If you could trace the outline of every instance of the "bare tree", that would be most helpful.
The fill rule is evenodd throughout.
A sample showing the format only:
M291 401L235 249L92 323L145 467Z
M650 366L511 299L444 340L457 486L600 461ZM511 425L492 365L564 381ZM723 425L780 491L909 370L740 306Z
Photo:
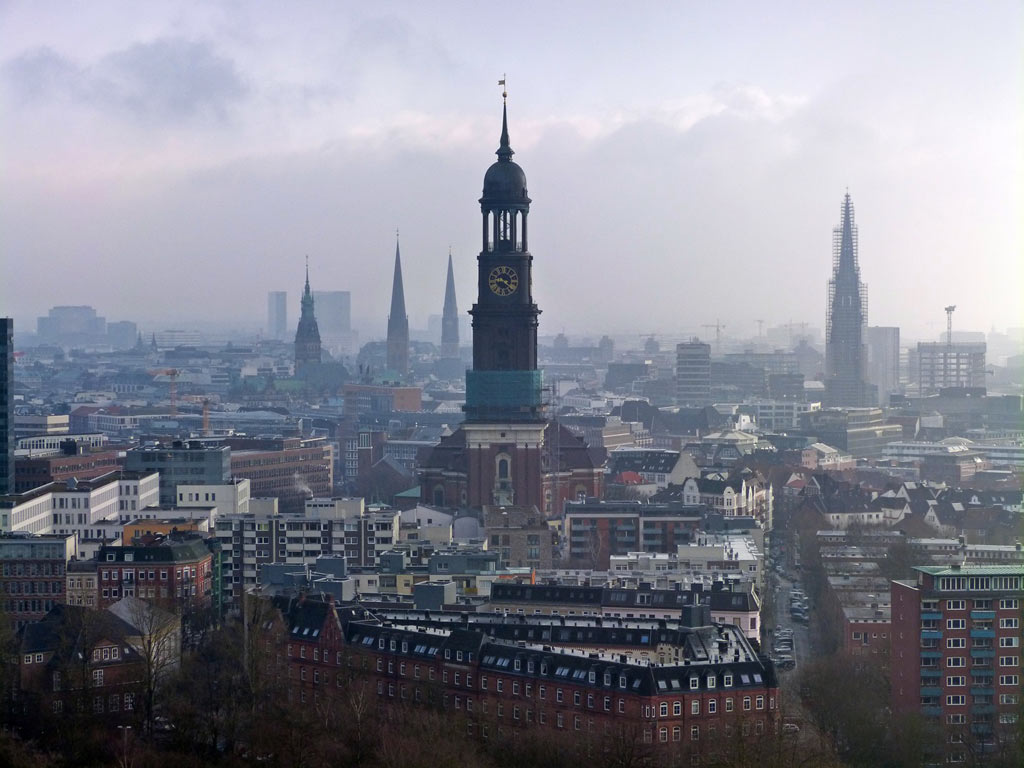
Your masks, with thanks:
M142 663L143 677L141 683L143 702L143 733L151 736L157 712L157 695L172 671L181 664L181 623L180 618L151 603L132 597L125 597L107 609L131 626L136 633L127 640L139 655Z

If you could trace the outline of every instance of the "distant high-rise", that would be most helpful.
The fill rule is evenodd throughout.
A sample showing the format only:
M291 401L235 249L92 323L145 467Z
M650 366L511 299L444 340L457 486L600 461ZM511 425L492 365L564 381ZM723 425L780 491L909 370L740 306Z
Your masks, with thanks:
M15 488L14 471L15 444L14 439L14 387L13 364L14 360L13 333L13 318L0 318L0 364L2 368L0 375L0 495L13 493Z
M676 345L676 381L677 403L682 406L703 406L710 403L711 367L710 361L711 351L710 345L696 339Z
M860 280L858 257L858 233L854 218L854 209L849 193L844 196L841 212L841 224L833 230L833 275L828 285L828 305L826 323L826 405L840 407L866 407L875 403L874 388L865 383L865 370L864 331L867 319L867 288Z
M921 395L934 394L945 388L965 388L984 389L986 385L986 362L987 346L985 342L964 342L953 343L945 342L920 342L917 346L917 381Z
M351 332L351 296L349 291L314 291L313 295L316 304L318 322L322 338L327 339L340 338Z
M267 334L270 339L283 340L287 337L287 291L270 291L268 295Z
M305 286L301 302L301 313L295 338L295 373L297 377L303 376L311 366L319 365L322 361L322 351L320 335L314 311L314 300L310 288L308 263L307 261Z
M402 277L399 245L396 240L396 247L391 308L388 318L387 343L387 368L401 376L405 376L408 372L409 348L409 333L408 318L405 307L403 282Z
M896 327L870 326L867 330L867 380L876 387L879 398L878 405L888 405L889 395L899 391L900 329Z
M456 297L452 257L450 252L449 254L446 285L442 319L441 338L441 357L447 359L459 357L459 321Z

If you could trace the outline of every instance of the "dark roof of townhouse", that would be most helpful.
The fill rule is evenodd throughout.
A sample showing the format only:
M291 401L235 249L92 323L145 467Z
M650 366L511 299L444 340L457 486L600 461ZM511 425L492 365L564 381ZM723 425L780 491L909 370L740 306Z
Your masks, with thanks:
M609 454L609 460L610 470L613 475L624 472L651 473L657 473L666 474L671 473L679 461L680 454L675 451L652 450L640 451L631 451L614 451Z
M102 546L97 554L97 560L104 562L161 563L178 563L199 561L210 555L210 551L202 537L196 536L178 539L162 537L150 545L128 546Z
M675 610L694 604L690 593L676 590L640 589L609 587L592 587L572 585L538 585L507 583L493 583L491 589L491 602L551 603L583 606Z
M724 494L726 489L730 489L738 493L742 486L742 478L732 478L728 480L722 480L702 477L700 478L690 478L687 480L693 480L699 489L700 493L717 495Z
M304 594L297 597L281 595L272 598L272 603L280 612L286 623L288 635L303 639L312 639L318 637L322 631L331 612L331 605L321 600L308 598Z
M753 593L749 590L741 592L736 592L725 590L719 590L710 592L710 607L712 611L745 612L758 611L759 607Z
M97 644L105 641L114 643L124 647L124 660L133 660L138 654L127 644L126 638L136 635L136 630L129 624L107 610L99 610L78 606L57 604L41 620L23 626L21 640L21 654L55 652L55 658L67 658L71 655L87 653Z

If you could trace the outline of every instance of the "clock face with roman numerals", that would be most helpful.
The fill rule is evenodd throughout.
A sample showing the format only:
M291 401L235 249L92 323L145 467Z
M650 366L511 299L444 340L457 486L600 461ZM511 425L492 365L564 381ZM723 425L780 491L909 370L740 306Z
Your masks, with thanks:
M519 278L517 272L513 268L506 265L501 265L492 269L488 277L488 284L491 291L498 296L508 296L512 294L517 290L519 283Z

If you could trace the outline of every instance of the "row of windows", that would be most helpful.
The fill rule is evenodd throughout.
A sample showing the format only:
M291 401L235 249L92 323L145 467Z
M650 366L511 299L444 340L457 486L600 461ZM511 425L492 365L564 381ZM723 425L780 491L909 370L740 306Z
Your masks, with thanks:
M474 713L474 700L470 697L454 696L450 698L445 695L445 708L450 704L456 709ZM529 708L524 709L514 704L511 708L511 718L515 721L522 721L524 714L526 722L533 722L533 710ZM378 695L384 695L385 691L390 698L396 695L396 684L378 681L377 688ZM559 711L555 713L555 726L560 729L565 727L565 714ZM691 740L699 740L701 732L701 725L691 725L690 730ZM573 715L573 730L581 730L583 723L581 715ZM659 728L659 740L668 742L669 727ZM680 741L682 730L680 726L674 726L671 730L673 740ZM496 707L496 715L500 718L505 716L505 707L503 702L497 702ZM542 725L547 724L547 713L541 710L537 715L537 721ZM408 699L408 688L402 684L397 690L402 699ZM760 734L764 732L764 720L757 720L755 724L756 733ZM716 724L707 724L707 731L710 736L716 735ZM420 689L416 688L413 693L415 701L419 701L423 698ZM488 714L488 702L484 699L481 703L481 713ZM650 743L652 735L651 730L645 730L645 742ZM749 735L749 722L743 722L744 735ZM732 729L730 724L725 724L726 735L731 735ZM588 728L593 729L593 719L588 719ZM620 699L620 712L624 710ZM727 704L731 704L732 699L726 699ZM728 711L732 710L732 706L727 706Z
M972 604L973 610L993 610L993 601L991 598L973 599ZM948 599L946 602L946 609L952 611L966 610L967 606L967 601L963 599ZM1017 610L1019 607L1019 600L1014 598L1005 598L999 600L999 610ZM922 601L922 610L938 610L938 600L931 601Z
M1010 656L999 656L999 666L1008 667L1014 667L1019 666L1019 656L1014 655ZM966 666L966 657L960 656L952 656L946 658L946 666L952 668ZM1008 638L1011 640L1020 640L1017 638ZM921 664L925 667L930 665Z
M112 693L106 701L106 710L110 712L118 712L121 704L121 695ZM130 711L134 710L135 694L131 693L125 693L123 699L124 711ZM94 713L100 714L104 712L104 696L94 696L93 709ZM58 699L54 701L52 706L53 712L58 714L64 712L63 701Z
M1016 591L1021 589L1021 576L946 576L938 578L938 590L943 591Z

